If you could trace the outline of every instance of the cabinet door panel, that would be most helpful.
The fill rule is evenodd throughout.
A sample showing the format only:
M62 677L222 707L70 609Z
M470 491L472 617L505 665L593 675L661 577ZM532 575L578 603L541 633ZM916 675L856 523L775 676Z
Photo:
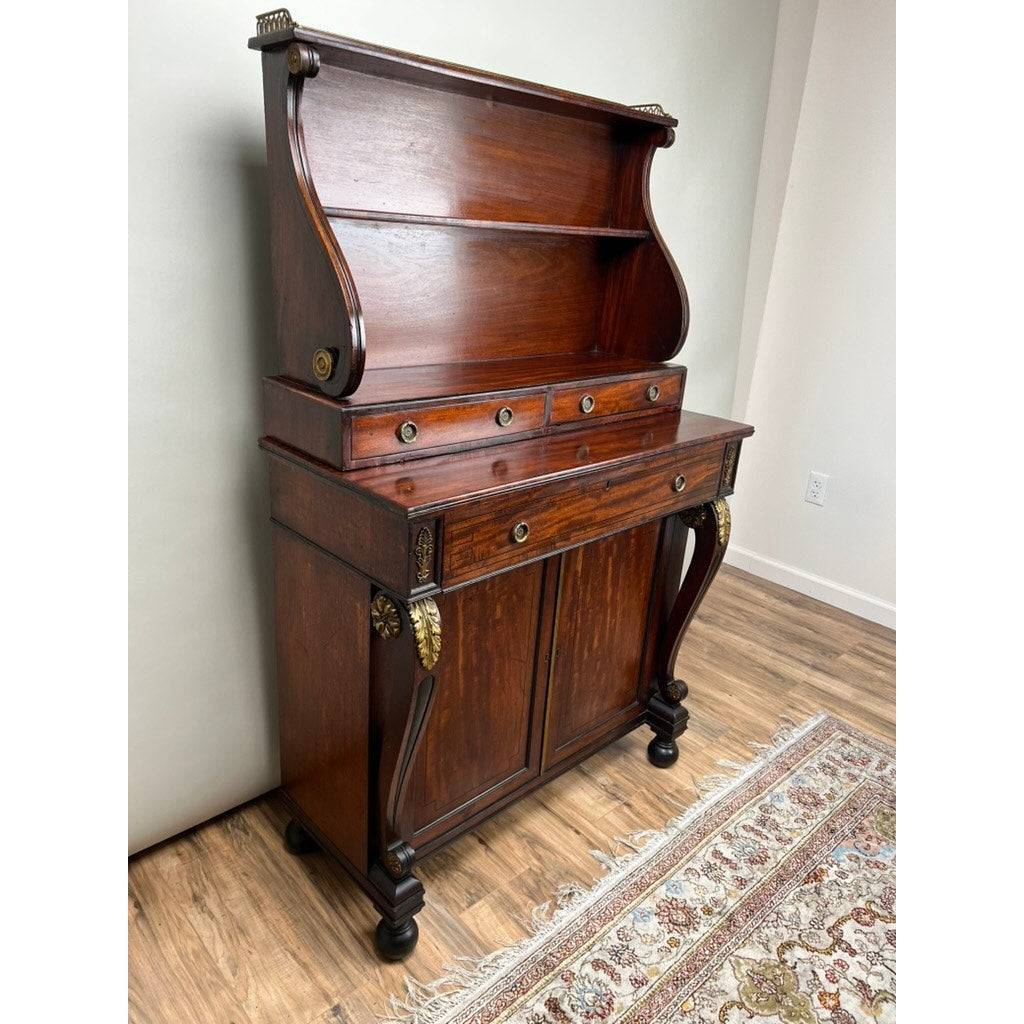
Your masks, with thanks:
M533 700L538 684L543 693L546 665L538 651L538 631L543 632L541 611L546 563L536 563L445 595L442 655L437 667L437 693L414 769L412 790L414 846L433 839L494 800L539 774L539 718L542 702Z
M564 557L560 605L556 634L556 658L550 693L544 767L555 765L585 745L641 712L641 675L648 629L653 577L661 533L661 521L655 521L568 552Z

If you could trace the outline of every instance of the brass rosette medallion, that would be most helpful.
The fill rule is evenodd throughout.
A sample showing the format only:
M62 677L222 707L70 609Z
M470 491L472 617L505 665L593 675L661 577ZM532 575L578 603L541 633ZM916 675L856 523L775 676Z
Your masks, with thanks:
M378 593L371 604L371 622L380 636L385 639L393 639L401 633L401 619L397 607L384 593Z

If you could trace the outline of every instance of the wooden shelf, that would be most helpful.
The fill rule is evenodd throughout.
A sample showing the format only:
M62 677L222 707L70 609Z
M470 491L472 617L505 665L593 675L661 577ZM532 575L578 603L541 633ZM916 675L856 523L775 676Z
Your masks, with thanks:
M506 391L552 383L583 382L599 378L638 376L665 368L666 364L627 358L597 351L588 353L564 353L537 357L412 366L375 369L367 371L358 390L349 397L336 400L341 407L358 407L402 401L418 401L443 398L467 398L484 395L495 395Z
M596 226L585 226L493 220L480 220L408 213L331 207L323 207L325 215L330 219L371 221L390 223L503 231L533 234L548 234L568 236L595 237L629 240L643 240L649 238L649 231Z

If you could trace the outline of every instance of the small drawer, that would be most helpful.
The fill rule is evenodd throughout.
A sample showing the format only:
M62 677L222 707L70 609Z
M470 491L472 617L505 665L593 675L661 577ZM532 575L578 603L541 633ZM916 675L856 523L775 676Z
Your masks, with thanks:
M557 390L553 394L550 419L552 425L578 422L610 416L639 413L656 409L678 407L682 390L682 370L669 374L660 374L609 383Z
M574 480L533 488L520 495L509 495L499 500L475 503L462 519L457 512L446 515L444 550L444 585L451 586L565 549L708 500L717 495L724 447L717 444L662 457L639 469L634 465L590 474Z
M397 456L506 438L541 429L544 424L545 399L543 394L510 397L464 403L427 406L406 406L396 411L353 414L351 422L351 457L352 461Z

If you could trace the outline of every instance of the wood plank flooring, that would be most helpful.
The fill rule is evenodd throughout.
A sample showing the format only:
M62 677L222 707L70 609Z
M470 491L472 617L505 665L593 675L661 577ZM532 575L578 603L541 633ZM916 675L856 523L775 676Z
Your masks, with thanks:
M480 956L528 936L531 913L569 880L589 887L602 873L590 850L613 850L616 838L640 829L659 828L695 798L691 780L721 772L717 760L749 761L751 743L767 743L784 717L799 722L822 709L895 744L895 632L726 566L712 587L681 649L677 674L689 683L690 728L680 741L681 757L671 770L654 769L645 759L650 730L639 729L499 815L416 869L428 892L416 950L404 964L384 964L373 952L372 934L378 918L359 889L320 852L297 858L284 852L281 837L288 815L271 794L130 859L128 871L129 1019L132 1024L370 1024L389 1009L388 996L403 994L406 973L428 982L456 958Z

